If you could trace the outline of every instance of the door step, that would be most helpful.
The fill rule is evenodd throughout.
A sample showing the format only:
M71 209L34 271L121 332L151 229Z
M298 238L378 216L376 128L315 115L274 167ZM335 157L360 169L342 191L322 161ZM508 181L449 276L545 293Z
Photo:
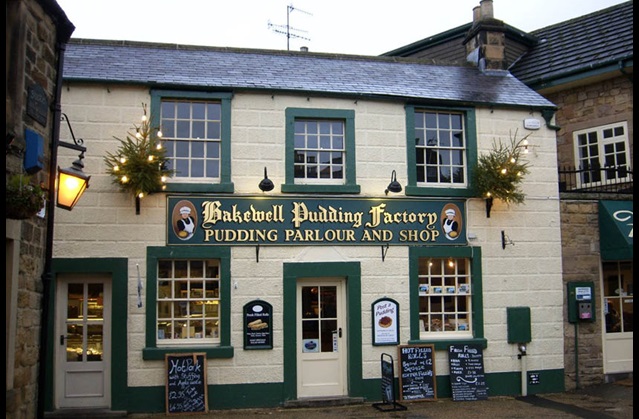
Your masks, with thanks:
M123 411L114 411L106 409L62 409L51 412L44 412L44 419L67 419L71 418L76 419L83 418L100 419L123 418L127 418L127 412Z
M305 398L294 400L288 400L282 405L286 408L312 408L323 407L342 406L359 404L363 404L365 401L363 397L318 397L316 398Z

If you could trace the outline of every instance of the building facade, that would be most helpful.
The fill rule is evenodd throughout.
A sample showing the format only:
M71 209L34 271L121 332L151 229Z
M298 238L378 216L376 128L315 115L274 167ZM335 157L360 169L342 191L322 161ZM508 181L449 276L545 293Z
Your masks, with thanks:
M562 246L565 290L565 342L566 388L573 389L625 377L633 373L633 243L632 234L633 198L633 2L629 1L590 14L526 33L495 18L492 0L483 0L474 11L473 22L389 52L383 55L418 58L442 64L461 63L472 60L482 65L495 65L507 69L515 76L558 106L554 121L548 113L545 124L557 131L558 177L561 202ZM575 317L575 287L591 290L594 316L581 319Z
M555 106L504 71L482 71L475 67L431 66L414 60L82 40L72 40L66 51L62 108L90 148L85 164L92 177L92 187L72 212L57 216L53 262L55 290L50 302L53 324L49 333L47 409L97 408L131 412L159 412L168 409L167 373L171 372L173 355L204 356L206 406L209 410L292 404L315 398L380 401L381 357L390 356L398 370L400 347L427 346L434 354L432 397L451 397L448 349L456 344L482 351L488 395L554 392L564 390L563 282L555 132L539 123L543 111L553 111ZM523 182L524 204L509 204L496 198L490 208L476 190L475 169L481 156L500 144L510 145L527 135L531 151L526 158L529 170ZM163 189L143 196L133 195L121 175L132 155L123 152L121 138L145 137L144 108L156 143L163 145L168 169L175 170ZM123 165L106 162L111 154ZM523 122L537 120L529 130Z

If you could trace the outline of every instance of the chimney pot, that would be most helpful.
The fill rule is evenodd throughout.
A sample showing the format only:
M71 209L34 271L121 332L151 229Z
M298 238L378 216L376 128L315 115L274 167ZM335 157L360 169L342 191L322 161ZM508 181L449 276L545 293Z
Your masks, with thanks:
M480 3L481 15L481 19L485 19L490 18L491 20L494 16L493 4L493 0L481 0Z

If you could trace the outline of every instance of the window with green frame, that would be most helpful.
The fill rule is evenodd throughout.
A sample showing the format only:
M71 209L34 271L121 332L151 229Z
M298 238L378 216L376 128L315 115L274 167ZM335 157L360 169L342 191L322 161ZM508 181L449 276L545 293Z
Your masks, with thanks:
M428 247L413 247L409 249L410 262L411 342L420 342L433 343L436 349L445 349L452 343L472 343L485 345L483 326L483 310L481 260L481 249L473 247L453 247L441 246L436 248Z
M217 93L153 90L151 94L151 110L152 126L159 127L163 134L163 142L166 149L170 167L175 173L167 184L167 192L234 192L234 187L231 178L231 123L231 93Z
M406 195L425 196L470 197L475 196L470 176L476 164L477 156L477 144L475 126L475 110L470 108L443 109L410 105L406 107L408 182L405 191Z
M188 352L197 350L206 353L208 358L227 358L233 356L233 348L230 343L231 339L230 323L230 248L224 247L181 246L179 247L147 247L146 314L146 344L143 354L144 359L164 359L164 354L171 352Z
M286 108L286 179L281 188L282 192L305 193L316 193L351 194L360 192L360 187L356 184L354 111L347 110L314 109L304 108Z

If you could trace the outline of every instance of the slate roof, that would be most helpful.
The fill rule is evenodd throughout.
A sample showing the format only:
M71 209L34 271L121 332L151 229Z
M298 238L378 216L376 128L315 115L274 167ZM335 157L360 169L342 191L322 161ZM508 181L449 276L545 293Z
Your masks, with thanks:
M617 68L621 64L633 67L633 0L531 32L540 42L510 68L511 73L528 85L536 89L545 87L548 83L557 82L582 74L607 71Z
M450 104L479 104L499 106L537 108L555 108L555 105L514 77L506 71L481 73L478 68L428 65L415 60L398 58L324 54L300 52L203 47L121 41L103 41L72 38L65 51L63 76L65 80L143 84L168 88L200 88L235 91L250 89L296 92L304 94L389 98L418 101L444 101Z

